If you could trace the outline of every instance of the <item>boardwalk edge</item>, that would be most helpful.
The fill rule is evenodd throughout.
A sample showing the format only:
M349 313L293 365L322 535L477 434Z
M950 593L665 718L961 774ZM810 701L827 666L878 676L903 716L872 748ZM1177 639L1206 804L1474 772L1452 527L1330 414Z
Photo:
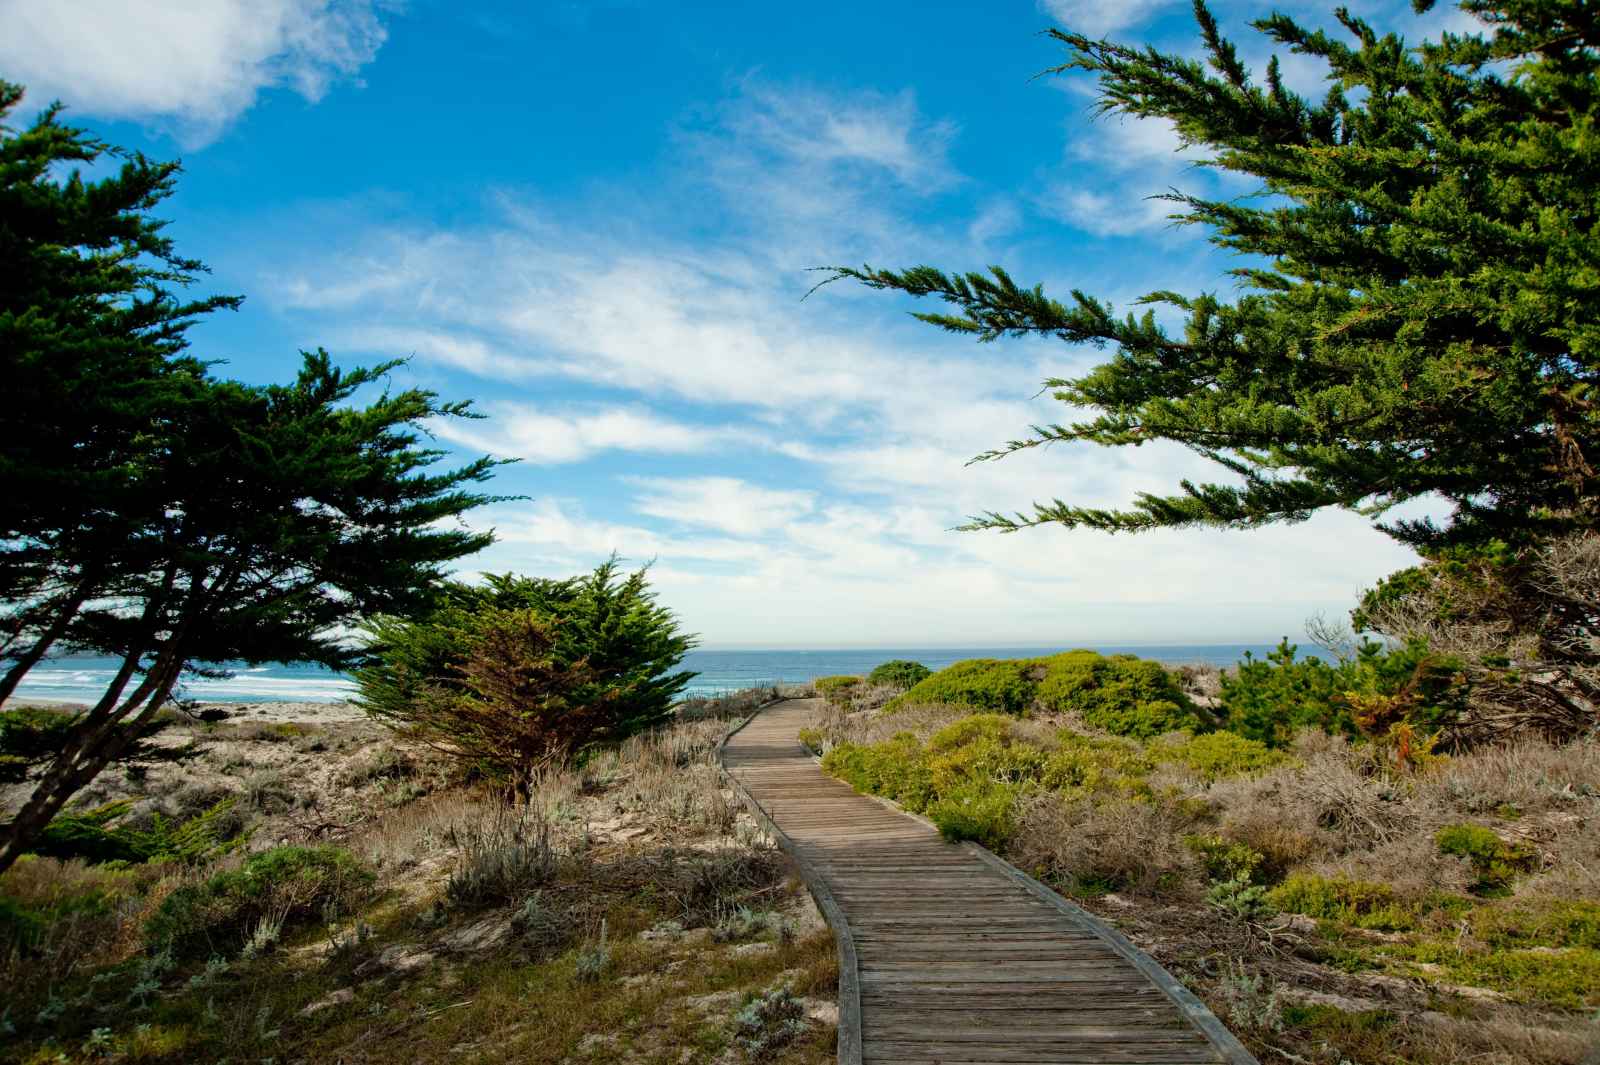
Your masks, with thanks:
M717 748L717 765L723 776L765 829L794 860L804 882L834 934L839 965L837 1044L839 1065L862 1065L863 1059L859 972L854 940L846 917L822 879L800 855L792 840L776 824L735 775L726 768L723 759L728 742L751 722L761 711L786 700L779 698L756 708L751 714L724 735Z
M1055 891L981 845L966 840L963 845L983 861L1005 874L1038 898L1085 925L1111 948L1137 968L1169 998L1201 1032L1229 1065L1259 1065L1258 1059L1229 1031L1206 1005L1164 967L1111 925L1061 896Z
M960 845L990 866L1003 873L1042 901L1082 924L1143 974L1178 1007L1222 1057L1226 1065L1260 1065L1259 1061L1222 1023L1207 1006L1163 966L1107 922L1066 899L1051 888L985 847L972 841L962 841ZM857 793L939 832L938 826L927 818L905 808L893 800L863 792ZM820 765L821 759L813 754L813 761Z

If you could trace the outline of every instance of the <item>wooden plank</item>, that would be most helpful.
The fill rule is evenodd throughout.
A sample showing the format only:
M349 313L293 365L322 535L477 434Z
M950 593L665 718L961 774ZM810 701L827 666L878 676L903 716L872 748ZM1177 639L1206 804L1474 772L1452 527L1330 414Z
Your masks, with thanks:
M1016 871L970 846L947 843L929 826L824 775L793 736L820 709L816 701L791 701L765 710L724 741L723 764L813 882L813 894L824 890L839 926L848 929L849 974L841 964L841 1064L880 1065L1200 1065L1206 1063L1256 1065L1247 1053L1223 1055L1210 1030L1196 1025L1194 1012L1151 978L1146 963L1097 923L1044 890L1019 881Z

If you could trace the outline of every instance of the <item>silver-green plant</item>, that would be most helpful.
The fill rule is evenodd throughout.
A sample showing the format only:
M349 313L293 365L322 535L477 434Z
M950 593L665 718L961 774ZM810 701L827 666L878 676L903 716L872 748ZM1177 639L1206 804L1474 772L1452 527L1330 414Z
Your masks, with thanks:
M787 987L780 987L753 998L740 1009L734 1018L734 1040L753 1062L768 1060L780 1049L805 1032L806 1024L804 1005Z
M580 981L589 982L598 981L609 967L611 958L607 940L607 921L602 917L598 942L593 948L587 948L579 951L576 957L576 976Z

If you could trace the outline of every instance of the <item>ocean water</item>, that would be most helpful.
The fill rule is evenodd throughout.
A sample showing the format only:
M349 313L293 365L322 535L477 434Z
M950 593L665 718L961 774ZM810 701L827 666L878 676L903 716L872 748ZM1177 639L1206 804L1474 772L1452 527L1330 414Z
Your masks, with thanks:
M699 650L688 653L682 667L697 673L686 692L691 695L711 695L765 684L805 682L819 676L867 673L878 664L893 659L910 659L936 670L960 660L978 657L1036 657L1071 647L1029 647L772 650ZM336 702L352 697L356 687L350 677L311 665L239 667L230 679L189 681L183 695L200 700L220 702ZM67 657L40 663L20 685L16 697L91 702L100 698L118 663L111 658ZM1224 666L1235 664L1247 650L1260 658L1273 648L1268 644L1229 644L1221 645L1089 645L1102 653L1130 653L1174 666L1197 663Z

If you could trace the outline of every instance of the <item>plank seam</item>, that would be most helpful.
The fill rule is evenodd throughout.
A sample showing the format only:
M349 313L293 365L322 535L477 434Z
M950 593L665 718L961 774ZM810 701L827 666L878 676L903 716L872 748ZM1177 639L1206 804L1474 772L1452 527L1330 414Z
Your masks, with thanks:
M1066 899L1049 887L981 845L971 841L962 841L961 846L1060 912L1080 922L1111 949L1138 969L1194 1024L1229 1065L1259 1065L1259 1061L1220 1021L1204 1003L1158 962L1107 922ZM937 832L939 827L926 818L885 797L856 792L904 816L912 819ZM812 760L821 768L821 758L812 752Z
M1082 922L1113 950L1127 960L1156 985L1202 1033L1229 1065L1259 1065L1258 1061L1248 1050L1192 992L1158 962L1111 925L1066 899L1045 885L979 844L967 840L963 844L977 856L1059 911Z
M793 840L779 828L761 805L724 763L726 744L763 710L786 700L781 697L760 706L722 738L717 751L717 765L722 774L764 827L796 864L805 884L834 933L839 965L837 1044L838 1065L863 1065L863 1056L859 966L854 942L848 920L820 875L801 855Z

